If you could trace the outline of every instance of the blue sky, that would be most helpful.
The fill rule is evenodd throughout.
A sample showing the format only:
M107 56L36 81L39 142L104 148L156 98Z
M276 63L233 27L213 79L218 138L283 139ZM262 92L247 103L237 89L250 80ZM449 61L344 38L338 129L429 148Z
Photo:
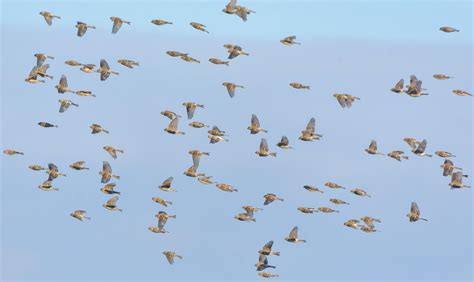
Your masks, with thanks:
M2 1L2 149L11 148L26 152L24 156L1 156L2 183L2 280L256 280L257 250L270 239L281 256L268 258L282 280L472 280L472 191L448 189L449 179L442 176L439 157L420 158L410 153L402 138L428 139L428 153L443 149L456 155L454 162L472 175L472 98L455 96L450 91L459 88L472 93L472 3L468 1L301 1L285 1L238 1L256 12L245 22L221 12L227 1L187 1L177 4L171 1L67 1ZM179 121L185 136L173 136L162 131L170 122L158 113L166 109L185 115L184 101L203 103L206 109L198 109L194 119L228 131L230 142L209 145L206 130L187 127L188 119ZM181 173L191 165L190 148L211 151L211 156L202 158L199 170L237 188L238 193L225 193L212 186L205 186ZM123 213L111 213L101 206L109 198L98 190L102 187L98 173L105 159L122 178L116 181ZM42 52L56 57L48 62L54 80L38 86L23 81L35 63L34 53ZM54 88L61 74L67 75L70 89L94 91L96 98L63 95L81 106L58 114L60 94ZM48 193L35 188L47 177L41 172L30 171L28 165L54 163L69 176L54 181L61 191ZM86 74L62 63L68 59L97 64L104 58L120 75L101 82L98 74ZM411 74L417 75L430 95L415 99L388 91L401 77L407 81ZM256 215L257 223L238 222L232 218L245 205L263 206L263 195L272 191L286 200L269 205ZM343 221L366 215L382 218L378 233L368 234L343 227ZM209 57L225 58L224 43L240 44L251 56L231 60L230 67L213 65L206 61ZM373 138L378 141L379 151L404 150L411 160L400 163L383 156L370 156L363 152ZM300 214L296 207L334 206L328 200L334 197L348 201L339 214ZM167 223L169 234L157 235L146 229L156 223L153 215L161 209L178 216ZM310 118L315 116L317 131L324 135L321 141L306 143L296 139ZM346 191L332 191L322 185L329 180L351 188L364 188L373 198L359 198ZM351 109L342 110L331 94L348 92L361 98ZM254 153L262 137L266 137L277 158L258 158ZM414 200L429 222L409 223L405 216ZM251 135L246 131L252 113L257 115L268 134ZM304 245L294 245L282 240L296 224L300 229L300 237L309 241ZM190 64L164 54L169 50L183 51L200 60L202 64ZM112 36L109 16L119 16L133 23ZM74 26L77 19L98 27L78 39ZM165 193L156 187L169 176L174 176L177 193ZM38 13L46 9L62 17L49 28ZM86 209L93 220L82 223L68 216L75 209ZM160 252L172 249L185 258L170 266ZM229 81L244 85L231 100L221 82ZM295 34L302 45L289 47L279 44L280 38ZM106 144L126 151L114 161L102 148ZM286 134L295 150L285 152L274 145ZM123 57L141 62L138 68L130 70L115 62ZM72 171L67 165L78 160L85 160L91 171ZM90 135L89 124L101 123L111 134ZM295 91L287 85L294 80L311 86L311 91ZM199 32L188 25L193 20L207 25L210 34ZM174 203L166 209L150 200L157 195ZM324 194L309 193L301 187L308 184L324 189ZM174 25L158 27L149 22L156 18L172 21ZM36 125L40 120L58 124L59 128L45 129ZM462 30L448 35L437 30L444 25ZM437 72L455 77L442 82L431 78Z

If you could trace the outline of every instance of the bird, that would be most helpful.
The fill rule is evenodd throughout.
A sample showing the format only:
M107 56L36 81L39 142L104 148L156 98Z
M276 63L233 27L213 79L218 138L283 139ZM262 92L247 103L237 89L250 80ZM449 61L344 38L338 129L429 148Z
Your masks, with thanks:
M411 205L410 213L406 215L408 217L410 222L415 222L419 220L429 221L427 219L423 218L420 217L420 211L416 202L412 202Z
M247 8L236 4L237 2L237 0L231 0L225 7L223 10L224 13L230 14L234 14L241 18L245 23L247 20L247 15L251 14L256 12Z
M455 169L458 170L462 170L462 168L454 166L454 164L451 160L447 159L445 159L444 163L439 167L443 168L443 176L447 176L452 175Z
M75 91L73 91L68 88L68 84L67 79L65 75L62 75L60 79L60 80L59 84L54 87L57 89L58 93L67 93L65 92L75 93Z
M265 157L272 156L276 157L278 153L270 152L269 153L268 144L265 138L262 138L260 143L259 150L254 153L261 157Z
M361 225L360 230L366 233L370 233L377 232L379 231L377 230L374 228L373 228L366 226L362 226Z
M168 51L165 53L172 57L177 57L188 56L188 54L187 53L183 53L178 51L176 51L170 50L172 51Z
M427 144L427 142L425 138L417 147L412 149L412 152L417 155L422 157L426 156L428 157L432 157L432 155L428 154L425 152Z
M159 19L155 19L150 22L152 23L159 26L163 25L172 24L174 23L165 20Z
M139 62L134 61L132 60L124 59L121 59L117 60L118 63L126 67L130 68L134 68L135 66L139 66Z
M53 14L53 13L47 11L43 11L39 13L39 14L44 17L45 20L49 27L50 26L51 26L54 18L61 19L61 17Z
M180 135L185 135L185 132L178 131L179 118L174 118L164 130L165 131L171 134Z
M101 125L97 124L93 124L89 127L92 131L91 134L97 134L103 132L109 134L109 131L103 128Z
M360 98L349 94L333 94L333 95L336 99L342 108L350 108L355 100L360 100Z
M327 187L334 189L346 189L346 188L337 184L333 182L326 182L324 185Z
M174 178L172 177L167 177L169 178L165 179L161 185L159 185L159 189L160 189L166 192L174 191L178 191L172 187L171 186Z
M75 103L70 100L63 99L59 99L58 102L60 103L60 107L59 112L62 113L66 111L71 105L77 107L79 107L79 105Z
M7 155L16 155L16 154L20 155L24 155L24 153L22 152L10 149L5 149L7 150L3 150L3 153Z
M254 265L256 266L256 270L259 271L263 270L267 268L275 268L277 267L268 264L268 259L266 255L261 254L260 253L259 258L258 262Z
M211 130L208 131L209 134L215 136L227 136L226 132L222 130L220 130L217 126L213 126Z
M123 23L130 25L131 23L128 21L123 20L119 17L110 17L110 19L113 23L112 32L112 34L116 34L120 29L121 28Z
M368 153L374 155L384 155L384 154L377 151L377 142L374 140L372 140L368 148L364 150Z
M344 222L344 225L351 228L356 229L359 227L359 223L360 221L356 219L351 219Z
M152 227L148 227L148 231L149 230L155 233L169 233L163 228L158 227L160 226L150 226Z
M323 135L315 133L315 117L311 118L306 127L302 132L301 130L301 136L298 138L303 141L307 141L320 140L320 139Z
M120 207L119 209L116 204L119 199L119 197L117 196L115 196L111 198L104 204L103 203L103 207L109 210L114 211L118 211L122 212L123 211Z
M45 181L37 187L40 189L44 191L59 191L59 189L54 187L53 188L52 180L47 180Z
M101 175L101 183L103 183L105 184L109 182L112 177L118 179L120 179L120 176L116 175L113 175L111 166L110 165L107 161L103 161L103 166L102 171L99 172L99 175Z
M326 213L339 213L339 211L337 210L332 209L328 207L320 207L317 209L321 212Z
M197 171L197 167L193 165L194 166L189 167L185 172L182 173L185 175L191 177L196 177L205 176L205 174L203 173L198 173Z
M194 115L196 108L204 108L204 105L193 102L185 102L181 104L186 107L186 110L188 119L192 119L194 116Z
M235 92L236 88L244 88L244 86L239 85L229 82L225 82L221 84L224 86L225 86L230 97L231 98L233 98L235 96Z
M422 81L417 79L418 78L414 75L411 75L410 78L410 83L405 91L406 94L412 97L419 97L423 95L428 95L428 93L425 93L421 92L425 89L422 89L421 84L422 86Z
M48 181L51 181L55 179L60 176L62 176L66 177L67 175L63 173L60 173L57 166L54 164L53 163L49 163L48 165L48 169L46 172L47 175L48 173Z
M265 129L263 129L260 127L260 123L258 117L254 114L252 114L251 119L251 123L249 127L247 128L250 132L252 134L256 134L260 132L264 132L267 133L269 132Z
M286 237L285 238L286 241L294 243L298 243L302 242L306 243L306 240L300 239L298 237L298 226L295 226L290 232L288 236Z
M77 36L79 37L83 37L83 35L87 32L88 28L95 29L97 28L94 26L89 25L83 22L77 21L77 23L75 27L77 28Z
M83 72L88 73L92 73L97 71L95 70L94 69L96 65L94 64L82 64L81 68L79 69Z
M436 79L440 80L444 80L454 78L449 76L448 75L440 74L435 74L432 76Z
M110 195L115 194L120 195L121 193L117 191L116 191L113 189L117 186L116 185L115 183L109 183L105 185L99 190L105 194L109 194Z
M267 205L277 200L283 202L284 200L284 199L279 197L275 194L271 193L268 193L263 196L264 200L265 198L264 205Z
M452 90L452 94L453 93L459 96L472 96L470 97L474 96L470 93L466 91L459 89L454 89L456 90Z
M101 59L100 62L100 67L96 72L100 73L100 79L101 81L105 81L110 75L111 74L119 75L119 73L111 70L106 60L105 59Z
M325 192L316 187L308 185L304 185L303 188L310 192L316 192L323 193Z
M256 222L256 219L251 215L247 213L240 213L236 215L235 214L234 219L241 221L252 222Z
M212 176L200 176L202 177L198 177L197 180L201 183L207 185L211 184L215 184L216 182L212 180Z
M262 249L258 251L258 253L266 256L270 256L272 255L276 256L280 256L280 252L276 252L272 251L272 247L274 242L272 240L268 242L262 247Z
M281 43L287 46L294 45L299 45L302 43L296 42L296 36L289 36L287 37L286 37L280 40Z
M219 189L226 192L238 192L238 190L236 189L231 185L223 183L218 183L217 182L216 187Z
M368 227L373 229L375 228L374 223L375 222L381 223L381 220L379 219L368 216L365 216L359 219L362 220Z
M182 256L175 253L176 252L168 251L164 251L163 253L165 256L169 263L169 264L173 264L174 263L174 259L175 257L181 259L182 259Z
M271 273L263 271L261 272L259 272L258 275L264 278L268 278L279 277L279 276L280 275Z
M445 151L436 151L435 154L440 157L445 158L449 158L456 157L456 156L449 152Z
M210 138L210 143L212 144L217 143L221 141L224 141L229 142L229 140L220 136L214 135L208 135L209 140Z
M85 161L79 161L75 162L69 165L69 167L75 170L89 170L89 168L85 167L84 168Z
M387 154L387 156L388 156L396 160L401 161L402 158L407 160L410 158L407 156L405 156L403 151L392 151Z
M37 67L41 67L48 58L51 59L55 59L53 58L55 57L51 56L41 53L37 53L33 55L37 58L37 63L36 65Z
M202 31L206 33L208 33L210 32L206 30L206 26L202 24L195 22L190 22L190 25L195 29Z
M211 154L208 152L206 152L198 150L191 150L187 153L191 154L193 162L193 165L196 167L198 167L200 163L200 159L202 155L210 156L209 155Z
M66 60L64 63L71 66L81 66L84 64L77 62L79 61L71 60Z
M164 211L159 211L155 216L157 219L158 217L158 227L163 228L169 218L176 218L176 215L170 215Z
M229 54L228 59L233 59L241 55L249 56L249 53L243 51L241 47L236 45L234 48L229 48L228 51ZM224 46L225 48L225 45Z
M354 188L356 189L352 189L350 192L358 196L367 197L371 197L367 192L359 188Z
M464 177L468 177L467 175L463 175L462 172L456 172L452 173L452 178L450 183L448 185L452 188L450 189L461 188L471 188L471 186L463 184L462 182L462 178Z
M421 142L416 140L416 139L411 137L407 137L403 139L405 143L406 142L409 145L412 150L417 148L416 147L420 144L421 144Z
M391 87L391 91L397 93L402 93L404 88L404 79L400 79L399 82L398 81L392 89Z
M171 111L165 110L166 111L162 111L160 114L170 119L171 120L172 120L176 118L181 118L181 116Z
M200 63L200 61L192 57L187 54L184 54L180 56L181 59L187 62L196 63Z
M440 27L439 30L444 32L447 33L458 32L460 31L452 27L443 26L445 27Z
M56 125L46 122L38 122L38 125L45 128L49 128L56 127L57 129L58 125Z
M103 149L107 152L115 159L117 158L117 154L118 152L123 154L124 152L123 150L114 148L115 147L109 146L104 146Z
M90 220L91 218L86 216L86 211L82 210L76 210L69 215L81 221L83 221L85 219Z
M351 205L343 200L335 198L331 198L330 201L331 202L338 205Z
M168 201L159 197L153 197L152 200L153 201L156 203L158 203L166 207L169 205L172 205L172 202L170 201Z
M36 66L32 68L32 69L25 80L26 82L34 84L39 83L44 83L47 81L40 79L38 79L38 72L40 71L39 67Z
M282 135L281 140L275 145L283 149L294 149L293 147L289 146L289 138L288 140L287 136L283 136Z
M300 83L294 82L290 83L289 85L292 87L296 89L305 89L310 90L310 86L307 86Z
M46 168L40 165L31 165L28 167L32 170L36 171L47 170Z
M208 61L214 64L219 65L224 65L229 66L229 61L225 61L215 58L210 58Z
M312 213L310 214L315 213L316 213L319 211L315 208L309 207L298 207L297 210L303 213L309 214Z
M93 92L89 91L81 90L80 91L76 91L75 94L79 96L85 97L90 96L95 97L97 96L91 93Z
M197 128L205 128L203 127L209 128L209 126L201 122L195 121L192 122L188 124L190 127Z

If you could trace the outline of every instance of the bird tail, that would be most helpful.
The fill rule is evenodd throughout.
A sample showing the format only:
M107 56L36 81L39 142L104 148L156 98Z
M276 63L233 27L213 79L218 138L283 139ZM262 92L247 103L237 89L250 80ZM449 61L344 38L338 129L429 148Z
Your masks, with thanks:
M116 175L113 175L111 176L117 179L120 179L120 176Z
M182 256L180 255L176 255L174 256L180 259L182 259Z
M102 131L108 134L109 134L109 131L104 129L102 129Z
M270 153L270 155L276 157L277 155L277 153Z
M170 201L166 202L166 203L170 205L174 204Z
M119 75L119 73L114 71L111 71L112 74Z
M88 28L96 29L96 27L94 26L88 26Z
M17 152L17 154L24 155L24 153L22 152Z
M300 242L306 243L306 240L302 239L297 240Z
M116 149L117 152L124 153L124 150L122 150Z
M225 62L223 63L227 66L231 66L229 64L229 62Z
M176 215L168 215L169 218L176 218Z
M272 252L272 254L276 256L280 256L280 252Z
M209 156L211 154L208 152L202 152L203 155L205 155Z
M262 132L267 133L268 133L268 130L264 129L260 129Z
M410 158L407 156L403 156L401 157L407 160Z
M427 219L423 218L419 218L420 220L429 221Z
M84 219L90 220L92 218L84 216Z
M61 17L59 16L54 15L53 18L56 18L61 19Z
M57 188L50 188L55 191L59 191L59 189Z
M132 22L126 21L122 21L122 22L130 25L131 23Z
M47 56L48 58L53 59L55 58L52 56Z
M429 154L424 154L427 156L431 158L433 156Z
M249 56L249 53L243 52L240 53L243 55Z
M305 86L302 88L310 90L310 86Z
M471 186L467 185L463 185L464 188L471 188Z
M282 198L276 198L277 200L284 201L284 199Z

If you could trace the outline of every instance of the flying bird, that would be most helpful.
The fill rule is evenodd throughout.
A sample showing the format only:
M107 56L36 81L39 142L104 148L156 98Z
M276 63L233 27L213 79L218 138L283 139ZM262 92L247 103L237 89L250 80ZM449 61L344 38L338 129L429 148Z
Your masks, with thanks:
M412 202L411 205L410 213L406 216L409 217L409 221L411 222L415 222L419 220L429 221L427 219L423 218L420 217L420 211L416 202Z
M41 53L37 53L33 55L37 58L37 65L35 66L40 67L41 67L48 58L50 59L54 59L54 57Z
M302 43L296 42L296 36L290 36L286 37L279 41L283 44L287 46L294 45L299 45Z
M96 27L91 25L89 25L83 22L77 21L77 23L75 27L77 28L77 36L79 37L83 37L83 35L87 32L88 28L95 29L96 29Z
M82 210L77 210L73 212L70 215L75 218L81 221L83 221L85 219L90 220L91 218L86 216L86 211Z
M460 31L452 27L443 26L445 27L440 27L439 30L444 32L447 33L458 32Z
M181 259L182 259L182 256L175 253L176 252L168 251L164 251L163 253L165 256L169 263L169 264L173 264L174 263L174 259L175 257Z
M374 140L372 140L368 148L365 149L366 152L373 155L384 155L384 154L377 151L377 142Z
M173 177L169 177L164 181L163 182L158 188L166 192L174 191L178 191L171 187L174 178Z
M178 128L179 118L174 118L164 130L165 131L171 134L180 135L185 135L185 132L178 131Z
M260 123L258 117L254 114L252 114L251 119L251 123L249 127L247 128L250 132L252 134L256 134L260 132L264 132L267 133L269 132L265 129L263 129L260 127Z
M113 211L117 211L121 212L124 211L120 208L118 208L116 204L119 199L119 197L117 196L115 196L111 198L104 204L103 203L103 207L109 210Z
M103 132L109 134L109 131L103 128L101 125L97 124L93 124L89 127L92 131L91 134L97 134Z
M89 168L84 166L85 165L85 161L79 161L75 162L69 165L69 167L75 170L89 170Z
M289 242L295 243L299 243L302 242L306 243L306 240L300 239L298 237L298 228L296 225L291 231L287 237L285 237L285 240Z
M266 256L270 256L272 255L276 256L280 256L280 252L276 252L272 251L272 247L274 242L272 240L268 242L262 247L262 249L258 251L258 253Z
M114 148L115 147L109 146L104 146L103 149L107 152L115 159L117 158L117 153L122 153L123 155L124 151L123 150Z
M402 93L404 89L404 79L400 79L391 90L393 92L398 93Z
M191 22L190 24L193 28L204 32L208 33L210 32L206 30L206 26L202 24L195 22Z
M462 182L462 178L464 177L468 177L467 175L463 175L462 172L455 172L453 173L452 174L452 178L450 184L449 182L449 187L450 185L451 189L460 188L471 188L471 186L463 184Z
M187 115L188 119L192 119L194 116L194 115L196 108L204 108L204 105L195 103L196 102L185 102L181 104L186 107Z
M58 93L67 93L65 92L75 93L75 91L73 91L68 88L68 84L67 79L65 75L62 75L60 79L60 80L59 84L54 87L57 89Z
M116 34L120 29L121 28L123 23L130 25L131 23L128 21L122 20L121 18L117 17L110 17L110 19L113 23L112 32L112 34Z
M101 81L105 81L110 75L111 74L119 75L119 73L111 70L106 60L105 59L101 59L100 62L100 67L97 71L99 74L100 72L100 79Z
M315 128L315 118L311 118L306 127L302 132L301 130L301 136L298 138L303 141L307 141L320 140L320 139L322 136L321 134L317 134Z
M262 138L260 143L259 150L255 152L258 156L263 157L273 156L276 157L278 153L270 152L269 153L268 144L265 138Z
M39 13L39 14L44 17L45 20L49 27L50 26L51 26L54 18L61 19L61 17L53 14L53 13L47 11L43 11Z
M224 86L225 86L230 97L231 98L233 98L235 96L235 92L236 88L244 88L243 86L239 85L229 82L225 82L221 84Z
M293 147L289 146L289 140L286 136L282 136L281 139L276 145L277 146L283 149L294 149Z
M285 200L279 197L275 194L271 193L268 193L263 196L265 200L264 203L264 205L267 205L277 200L282 202Z
M99 172L99 175L101 175L101 183L108 183L111 179L112 177L118 179L120 179L120 176L114 175L113 175L111 166L110 165L107 161L103 161L103 166L102 171Z

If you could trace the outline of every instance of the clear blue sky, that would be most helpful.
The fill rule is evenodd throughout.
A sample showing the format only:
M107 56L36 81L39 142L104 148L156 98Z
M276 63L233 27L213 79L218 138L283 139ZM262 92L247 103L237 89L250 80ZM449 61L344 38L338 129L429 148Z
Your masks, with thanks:
M427 138L429 153L442 149L456 154L455 163L472 175L472 98L452 95L451 90L459 88L472 93L472 1L238 1L257 12L246 22L221 12L227 1L99 1L11 1L2 1L2 97L2 147L25 151L25 156L1 156L2 280L224 280L258 280L255 265L260 247L270 239L281 256L268 258L282 280L472 280L472 190L449 190L449 179L441 175L441 157L420 158L410 153L403 137ZM209 144L205 130L189 128L184 118L179 126L187 135L178 137L163 132L169 121L158 113L168 108L184 116L184 101L203 103L206 109L197 109L194 120L217 126L229 133L230 143ZM212 186L205 186L181 173L192 164L189 149L210 150L211 156L202 158L199 170L239 189L238 193L225 193ZM118 203L124 213L111 213L101 206L109 197L100 192L100 168L106 159L121 178L116 184L122 195ZM56 57L48 61L54 80L37 86L23 81L36 61L32 54L42 52ZM86 74L63 63L68 59L97 64L104 58L120 75L101 82L98 74ZM69 176L53 181L60 191L47 193L36 188L46 177L43 172L29 171L28 165L54 163ZM411 74L417 75L430 95L415 99L388 91L401 77L407 81ZM269 205L256 215L257 223L238 222L232 218L245 205L263 206L263 195L272 191L286 200ZM382 218L378 233L368 234L343 227L343 221L366 215ZM213 65L206 61L209 57L225 58L224 43L240 44L251 56L231 60L230 67ZM305 215L295 210L299 206L333 206L328 200L334 197L348 201L350 206L337 207L342 213ZM373 138L378 141L379 151L404 150L411 160L400 163L383 156L370 156L363 152ZM66 75L73 90L93 90L97 98L57 94L55 87L62 73ZM154 214L162 209L178 217L167 222L169 234L157 235L146 229L156 223ZM324 135L321 141L306 143L296 139L310 118L315 116L317 130ZM373 198L359 198L346 191L332 191L322 185L330 180L350 188L364 188ZM331 94L348 92L361 98L348 110L342 110ZM406 217L411 201L416 201L428 222L409 223ZM262 137L266 137L277 158L258 158L254 153ZM268 134L250 135L247 130L251 115L256 113ZM169 50L183 51L200 60L202 64L190 64L164 54ZM119 16L133 23L112 36L109 16ZM283 240L295 224L308 244L291 244ZM231 100L221 83L231 81L246 86ZM156 187L169 176L174 176L177 193L165 193ZM58 100L64 96L81 105L60 115ZM75 21L79 20L98 27L88 31L83 38L76 37ZM86 209L93 220L82 223L68 216L75 209ZM185 257L170 267L161 252L170 249ZM38 13L46 9L62 17L49 27ZM296 149L285 152L274 145L285 134ZM106 144L126 151L114 161L102 148ZM278 40L293 34L303 45L290 47L281 45ZM91 171L72 171L67 165L78 160L85 160ZM115 63L123 57L141 62L137 69L129 69ZM101 123L111 134L90 135L89 124ZM294 80L311 86L311 91L294 91L287 85ZM206 24L210 35L189 27L191 20ZM325 194L309 193L301 187L307 183L326 190ZM173 202L167 209L150 200L157 195ZM174 25L158 27L149 22L156 18L172 21ZM58 124L59 128L45 129L36 125L40 120ZM448 35L437 30L444 25L462 30ZM437 72L455 77L442 82L431 78Z

